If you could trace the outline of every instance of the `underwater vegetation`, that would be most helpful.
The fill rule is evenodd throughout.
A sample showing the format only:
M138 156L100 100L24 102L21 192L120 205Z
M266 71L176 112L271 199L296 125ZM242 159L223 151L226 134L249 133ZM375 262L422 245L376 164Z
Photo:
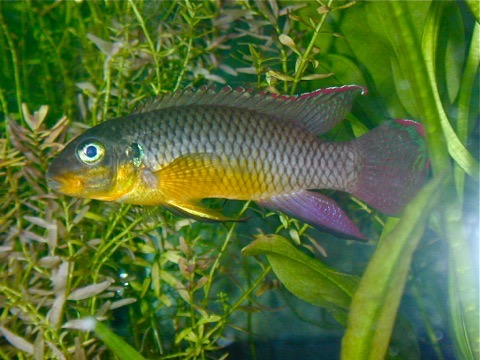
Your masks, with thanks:
M288 358L306 352L305 358L382 359L479 359L479 178L479 73L480 45L479 4L474 1L198 1L130 1L0 2L0 184L0 358L123 359ZM321 137L329 141L353 141L389 119L411 119L423 124L431 171L424 186L398 217L389 217L346 193L326 191L370 241L362 242L340 239L280 213L270 211L247 201L209 200L201 204L234 218L248 218L247 222L205 223L181 217L163 209L73 198L53 191L47 184L46 171L70 139L109 119L129 115L145 100L182 88L229 84L282 95L305 93L321 88L354 84L368 88L368 94L357 98L347 118Z

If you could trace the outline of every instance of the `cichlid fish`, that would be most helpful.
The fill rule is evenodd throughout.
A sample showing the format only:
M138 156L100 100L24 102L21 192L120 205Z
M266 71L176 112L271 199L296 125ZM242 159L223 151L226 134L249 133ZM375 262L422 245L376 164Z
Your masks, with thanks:
M281 96L264 93L254 94L248 91L227 87L219 91L204 87L196 91L189 89L161 96L145 104L131 115L106 121L88 130L69 143L48 168L47 177L52 188L70 196L141 205L160 205L194 218L213 221L229 221L233 220L200 204L201 199L212 198L252 200L265 207L283 212L318 227L327 229L347 238L367 239L333 200L313 189L330 189L348 192L384 213L392 215L398 213L419 189L427 173L427 160L421 125L408 119L387 121L367 134L349 142L330 142L317 138L342 120L350 110L356 96L366 91L363 87L351 85L341 87L321 89L297 96Z

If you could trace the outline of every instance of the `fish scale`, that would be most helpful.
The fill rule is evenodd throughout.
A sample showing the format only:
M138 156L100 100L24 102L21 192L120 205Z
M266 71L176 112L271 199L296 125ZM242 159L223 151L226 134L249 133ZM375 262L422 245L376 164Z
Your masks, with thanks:
M153 171L158 171L178 157L189 153L214 154L225 160L226 170L238 170L237 164L244 164L244 173L226 184L222 191L226 193L233 192L236 198L241 197L251 199L309 188L327 188L341 190L347 189L355 174L346 177L347 181L340 176L341 169L350 169L355 172L353 157L345 157L341 160L334 157L340 152L352 152L356 150L343 143L340 149L339 144L322 142L306 130L294 127L271 118L244 109L192 106L188 108L173 108L166 112L155 111L145 114L140 114L134 123L139 127L146 127L152 132L142 132L132 128L132 122L124 121L126 134L132 132L139 135L134 137L134 141L139 143L144 149L146 166ZM273 163L270 154L276 154ZM170 149L165 154L162 149ZM304 166L308 162L314 166ZM218 176L225 175L219 172Z
M407 120L388 121L357 139L346 142L326 142L317 137L339 123L350 110L355 97L367 90L355 84L341 87L321 89L296 96L281 96L263 93L256 94L240 89L225 88L217 92L207 87L196 90L191 89L164 95L146 103L129 116L106 121L90 129L69 143L50 166L47 175L52 188L68 195L140 205L162 205L172 210L198 219L212 221L229 221L233 220L202 205L200 201L205 198L220 198L256 201L259 205L284 212L320 228L326 228L342 236L365 240L365 236L334 201L316 190L326 189L346 191L387 214L397 214L420 187L428 171L426 151L420 124Z

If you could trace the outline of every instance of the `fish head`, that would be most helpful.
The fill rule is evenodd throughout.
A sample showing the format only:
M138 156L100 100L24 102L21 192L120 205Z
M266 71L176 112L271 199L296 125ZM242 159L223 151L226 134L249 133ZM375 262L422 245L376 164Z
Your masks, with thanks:
M88 131L69 143L57 157L52 162L46 174L50 187L59 192L70 196L110 201L115 201L131 191L138 180L139 169L142 162L143 151L140 145L135 143L121 142L113 140L111 136L99 136L94 132Z

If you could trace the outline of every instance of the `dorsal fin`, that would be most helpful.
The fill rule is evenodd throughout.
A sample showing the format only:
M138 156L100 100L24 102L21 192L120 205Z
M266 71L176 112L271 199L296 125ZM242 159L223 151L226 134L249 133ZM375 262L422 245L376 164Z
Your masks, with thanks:
M276 118L297 123L315 134L323 134L340 122L351 109L353 101L358 94L365 94L367 90L363 87L356 85L345 85L347 86L319 89L313 92L292 96L283 96L265 92L254 93L243 88L232 88L227 86L218 91L213 87L204 86L196 90L192 88L165 94L149 100L136 109L134 113L141 113L173 107L179 107L193 105L227 106L238 108L243 108L262 113L272 115Z

